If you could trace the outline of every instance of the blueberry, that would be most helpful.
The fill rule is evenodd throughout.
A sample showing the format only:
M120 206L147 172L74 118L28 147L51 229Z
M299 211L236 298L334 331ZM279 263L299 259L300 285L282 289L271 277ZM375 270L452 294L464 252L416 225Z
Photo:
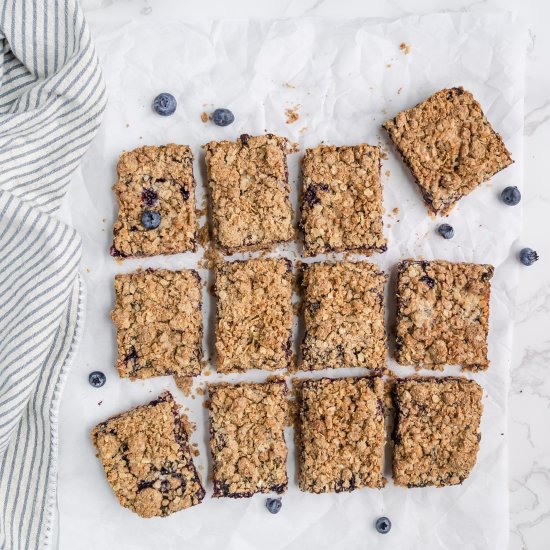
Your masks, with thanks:
M453 227L448 224L441 224L438 229L438 233L445 239L449 239L453 238L454 234L454 230Z
M519 190L516 186L508 186L502 191L501 196L502 201L508 206L512 206L516 205L520 202L521 198L521 194Z
M519 256L520 260L523 265L530 266L534 264L539 258L538 253L530 248L523 248L520 252Z
M267 498L266 501L266 506L269 512L273 514L276 514L281 510L282 504L281 498Z
M375 523L376 529L377 531L382 534L387 534L391 529L391 522L389 518L385 517L381 517L376 520L376 525Z
M144 188L142 192L142 199L146 205L150 207L154 205L158 200L158 194L154 189L150 188Z
M105 383L106 381L106 377L104 373L99 371L95 371L89 374L89 382L93 387L98 388L102 387Z
M219 126L227 126L233 123L235 119L234 114L228 109L220 108L215 110L212 116L212 119L215 124Z
M174 96L168 93L161 93L154 99L153 106L154 110L161 116L168 116L172 115L175 111L177 106L177 102Z
M160 213L154 211L150 211L146 210L142 212L141 221L143 227L148 230L157 228L160 224L161 218Z

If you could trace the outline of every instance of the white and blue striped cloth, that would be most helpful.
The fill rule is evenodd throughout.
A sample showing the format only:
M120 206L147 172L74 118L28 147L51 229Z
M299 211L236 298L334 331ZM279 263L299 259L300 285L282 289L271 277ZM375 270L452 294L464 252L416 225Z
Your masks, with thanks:
M90 35L81 10L75 0L0 0L0 550L51 548L56 520L57 415L62 388L82 328L84 291L78 272L81 242L75 230L59 221L55 216L67 191L71 175L98 129L106 100L105 87Z

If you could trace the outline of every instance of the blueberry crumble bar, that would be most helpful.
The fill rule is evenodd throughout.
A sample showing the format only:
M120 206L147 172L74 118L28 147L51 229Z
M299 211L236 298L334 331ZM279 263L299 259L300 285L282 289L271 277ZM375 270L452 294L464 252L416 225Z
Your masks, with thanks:
M460 484L467 478L476 463L480 439L480 422L483 409L482 401L482 388L475 382L461 377L446 377L442 378L414 378L398 380L394 388L394 400L396 411L396 420L394 438L393 478L395 484L407 487L444 486Z
M316 493L340 492L351 491L365 487L382 488L387 482L382 473L385 440L384 383L380 377L307 380L299 385L299 427L298 434L299 472L299 486L301 490Z
M302 357L301 370L316 370L328 368L363 367L383 370L386 366L386 337L384 321L384 287L388 277L374 265L365 261L355 262L344 261L336 263L323 262L305 265L303 271L302 285L304 292L305 333L302 345Z
M383 234L382 212L383 208L382 186L380 180L380 147L363 144L353 146L345 146L339 147L322 145L312 149L307 149L302 161L303 179L303 194L300 225L304 235L304 252L307 257L322 253L351 251L367 254L387 251L386 240Z
M246 498L256 493L274 492L279 494L286 491L288 483L286 468L287 448L284 437L284 428L287 417L287 387L284 379L277 379L264 383L250 383L209 385L210 405L210 445L213 462L214 497Z
M120 376L133 378L147 378L164 375L195 376L201 372L202 344L201 280L197 272L193 270L172 271L148 269L128 274L119 274L115 276L115 307L112 313L112 318L117 330L117 343L118 349L117 368Z
M447 215L461 198L513 162L499 134L495 132L472 94L461 87L441 90L413 108L400 113L394 118L385 122L383 126L412 174L429 209L436 214Z
M196 250L197 222L195 200L195 182L193 174L193 156L189 146L169 144L162 146L146 146L122 154L117 164L118 180L113 187L119 206L118 216L113 229L114 238L110 255L120 258L150 256L162 254L172 254Z
M446 261L426 261L404 260L398 266L397 293L397 326L396 357L399 364L432 369L442 369L445 364L459 365L468 370L485 370L489 365L487 340L489 324L489 308L491 281L494 269L491 265L464 263L453 263Z
M254 137L244 134L235 142L224 141L205 144L206 153L205 158L211 196L214 238L220 248L228 254L248 250L268 249L279 243L287 242L293 239L292 213L286 156L293 148L287 139L270 134Z
M259 369L272 370L289 367L292 361L291 334L293 317L292 300L292 263L286 259L267 258L218 264L215 279L215 290L217 298L216 349L217 355L216 367L218 372L243 371L255 368Z
M184 424L179 414L179 406L169 392L165 392L156 400L110 419L97 425L91 433L92 440L104 468L107 479L121 505L143 517L165 516L200 503L203 499L205 494L200 478L194 465Z

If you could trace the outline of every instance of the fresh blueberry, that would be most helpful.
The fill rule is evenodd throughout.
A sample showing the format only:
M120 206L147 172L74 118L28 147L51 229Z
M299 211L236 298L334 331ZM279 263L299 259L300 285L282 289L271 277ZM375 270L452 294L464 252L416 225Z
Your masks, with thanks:
M539 258L538 253L530 248L523 248L520 252L519 256L520 260L523 265L530 266L534 264Z
M519 190L516 186L508 186L502 191L501 196L502 201L508 206L512 206L516 205L520 202L521 198L521 194Z
M267 498L266 501L266 506L269 512L273 514L276 514L281 510L282 504L281 498Z
M141 220L142 225L145 229L149 230L157 228L160 225L161 217L159 212L146 210L142 213Z
M100 388L104 385L106 381L106 377L104 373L99 371L95 371L89 374L89 381L90 385L96 388Z
M161 116L168 116L172 115L175 111L177 106L177 102L175 98L172 94L166 93L161 93L154 99L153 106L154 110Z
M377 531L382 534L387 534L391 529L391 522L389 518L385 517L381 517L376 520L376 525L375 523L376 529Z
M212 116L212 119L215 124L219 126L227 126L233 123L235 119L234 114L228 109L224 108L220 108L215 110Z
M448 224L441 224L438 229L438 233L445 239L449 239L453 238L454 234L454 228Z

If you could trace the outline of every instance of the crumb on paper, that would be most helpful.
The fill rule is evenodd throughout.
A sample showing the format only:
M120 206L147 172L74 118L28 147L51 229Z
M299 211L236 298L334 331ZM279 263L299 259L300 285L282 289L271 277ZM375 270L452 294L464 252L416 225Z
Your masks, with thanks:
M207 123L209 119L209 115L205 112L203 111L201 114L201 120L203 123Z
M86 268L86 272L89 273L91 272L91 269L90 268Z
M386 226L389 230L392 226L392 224L388 224L390 223L386 224Z
M401 87L397 90L397 94L400 95L403 89L403 87Z
M209 409L210 407L210 400L206 400L203 402L203 406L205 409Z
M391 172L389 169L385 171L385 176L389 178L391 176Z
M122 265L123 263L123 259L121 258L116 258L115 260L118 265Z
M203 396L205 393L204 388L200 387L198 388L197 389L197 394Z
M303 135L303 134L307 132L308 128L309 127L306 126L302 127L299 131L299 133Z
M98 401L98 406L101 406L103 402L103 401L102 399L99 403Z
M193 377L180 376L174 375L174 378L176 385L187 398L191 393L193 382Z
M208 240L203 257L199 262L199 267L206 269L214 269L218 265L223 262L223 257L221 253L210 240Z
M212 374L210 370L207 370L203 372L204 376L210 376Z
M291 108L287 108L285 111L285 116L287 117L286 122L286 124L292 124L299 120L300 116L298 112L301 107L301 105L299 104Z
M380 158L384 160L386 160L388 159L388 155L386 151L382 151L382 149L380 153Z
M296 426L299 418L299 404L296 399L288 400L287 416L285 424L286 427L291 427Z
M391 68L392 67L392 63L391 65L390 63L386 65L386 68Z
M185 430L190 437L196 429L196 423L190 421L186 414L181 414L180 416L181 422Z
M129 123L126 123L125 127L128 128L129 128L130 124L129 126Z
M392 213L396 215L399 214L399 209L400 208L396 207L392 209Z
M205 222L199 229L197 236L197 243L205 249L209 241L209 228L208 223L206 220Z
M399 45L399 49L405 53L406 55L410 53L411 49L410 46L403 42Z
M284 87L292 89L295 89L296 87L295 85L289 82L284 82L283 85Z

